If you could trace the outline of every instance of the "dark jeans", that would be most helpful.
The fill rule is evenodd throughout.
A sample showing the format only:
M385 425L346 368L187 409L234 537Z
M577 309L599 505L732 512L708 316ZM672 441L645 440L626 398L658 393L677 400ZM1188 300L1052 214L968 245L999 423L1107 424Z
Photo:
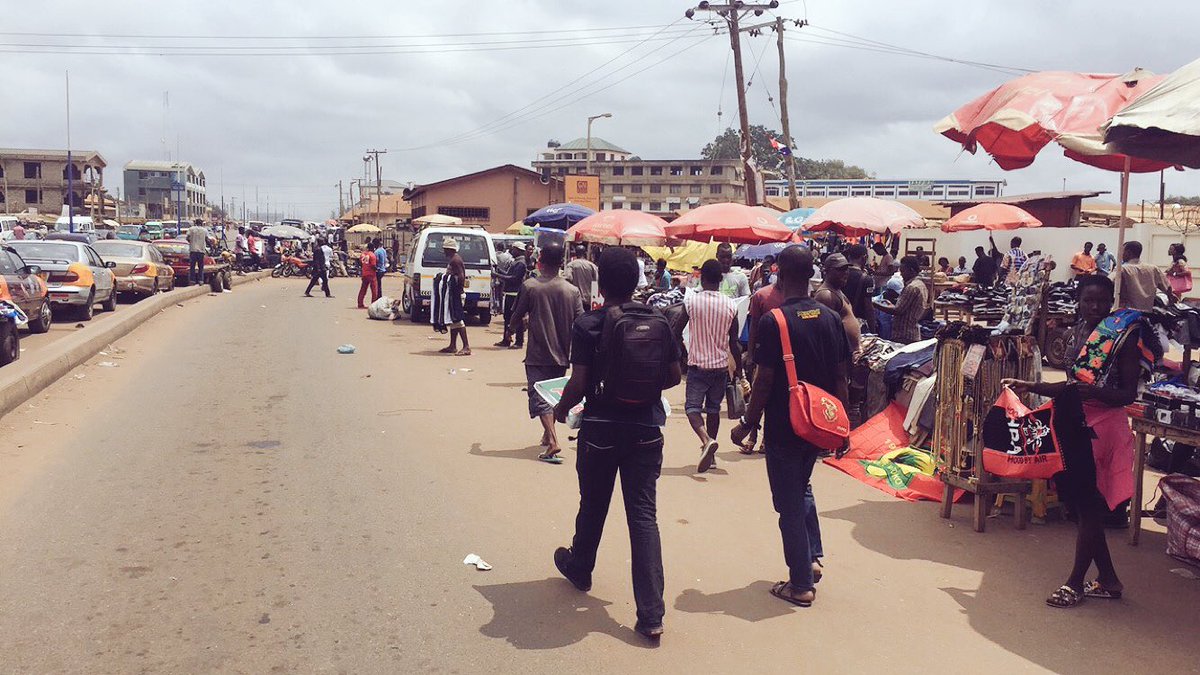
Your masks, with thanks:
M313 288L320 282L324 294L328 297L330 296L328 281L328 270L323 268L314 268L312 271L312 276L309 284L305 292L306 295L310 294Z
M647 625L661 624L665 609L663 598L664 580L660 535L656 518L656 483L660 474L663 454L663 437L660 428L629 424L585 422L580 430L577 455L577 471L580 488L580 504L572 547L575 567L589 575L595 567L596 557L616 478L619 471L631 546L632 579L638 620Z
M502 301L502 313L505 324L506 338L512 337L507 333L518 298L518 294L514 293L504 293ZM519 346L524 345L524 340L525 332L523 321L521 327L516 330L514 334L516 339L515 344Z
M800 592L813 589L812 561L823 553L813 548L807 521L811 513L812 521L816 520L815 504L811 500L810 480L819 452L814 446L806 444L792 447L768 444L766 450L766 466L774 507L778 515L786 565L789 569L789 581Z
M189 270L188 279L190 284L199 284L204 282L204 264L205 252L189 252Z
M377 270L376 277L376 286L381 297L383 294L383 287L385 272Z

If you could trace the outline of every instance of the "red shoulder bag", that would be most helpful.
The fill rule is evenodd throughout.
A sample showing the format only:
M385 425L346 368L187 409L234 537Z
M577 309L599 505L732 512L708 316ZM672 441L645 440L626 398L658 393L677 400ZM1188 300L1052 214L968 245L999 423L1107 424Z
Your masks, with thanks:
M789 407L790 419L793 430L798 436L821 449L833 451L844 447L850 432L848 416L843 405L835 396L812 384L798 380L787 322L781 309L775 308L771 313L779 329L783 358L789 386Z

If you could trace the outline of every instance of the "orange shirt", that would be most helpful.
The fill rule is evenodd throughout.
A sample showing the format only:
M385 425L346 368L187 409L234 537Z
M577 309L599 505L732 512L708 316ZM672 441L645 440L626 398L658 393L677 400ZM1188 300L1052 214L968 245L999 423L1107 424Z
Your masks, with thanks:
M1075 273L1082 275L1091 274L1095 273L1097 267L1094 256L1080 252L1073 256L1071 266Z

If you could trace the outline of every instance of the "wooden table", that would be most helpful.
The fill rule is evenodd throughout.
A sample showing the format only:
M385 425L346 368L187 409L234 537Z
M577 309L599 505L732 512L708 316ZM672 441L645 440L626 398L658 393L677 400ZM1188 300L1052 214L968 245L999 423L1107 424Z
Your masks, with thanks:
M1194 446L1200 446L1200 431L1178 427L1143 418L1131 418L1131 425L1135 435L1134 492L1130 507L1129 543L1134 546L1138 544L1140 536L1143 499L1143 481L1147 451L1147 436L1153 436L1163 439Z

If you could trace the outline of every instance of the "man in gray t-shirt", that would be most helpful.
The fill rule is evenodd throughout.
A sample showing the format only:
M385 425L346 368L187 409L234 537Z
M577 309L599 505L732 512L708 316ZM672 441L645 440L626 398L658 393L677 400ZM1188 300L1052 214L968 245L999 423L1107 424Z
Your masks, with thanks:
M208 230L203 224L202 219L196 219L193 224L187 231L186 238L189 245L189 272L188 279L190 284L199 284L204 282L204 261L207 248Z
M585 312L591 310L593 286L598 280L598 269L596 265L586 258L585 250L581 247L573 250L572 259L566 266L564 270L564 277L579 290Z

